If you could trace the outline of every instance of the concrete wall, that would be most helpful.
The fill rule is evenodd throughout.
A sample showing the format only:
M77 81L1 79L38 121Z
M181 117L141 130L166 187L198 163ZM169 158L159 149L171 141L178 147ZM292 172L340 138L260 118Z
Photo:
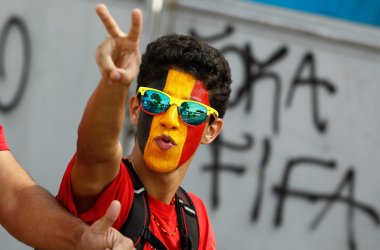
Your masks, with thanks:
M380 61L379 30L371 28L234 1L181 1L174 5L167 5L161 15L146 14L142 51L147 41L161 34L175 32L197 35L223 51L230 62L234 81L230 107L225 118L224 132L211 146L201 146L184 182L186 189L201 196L207 205L217 239L218 249L242 249L281 250L352 249L369 250L376 249L380 242L378 235L380 220L379 175L380 121L378 114L380 87L378 83ZM0 32L13 14L26 26L30 40L30 57L25 56L22 37L17 25L7 34L3 57L6 76L0 77L0 104L10 103L22 81L23 69L28 68L25 90L17 106L7 112L0 111L0 122L4 125L9 143L15 155L35 180L55 194L66 165L75 150L76 131L85 103L98 81L99 75L94 57L96 47L104 38L105 32L94 11L96 1L21 0L13 1L7 0L0 9ZM118 0L107 3L118 21L128 28L130 8L137 6L148 14L147 2ZM0 233L1 249L29 249L13 239L3 229ZM130 147L130 140L123 140L126 153ZM127 124L124 134L130 129Z

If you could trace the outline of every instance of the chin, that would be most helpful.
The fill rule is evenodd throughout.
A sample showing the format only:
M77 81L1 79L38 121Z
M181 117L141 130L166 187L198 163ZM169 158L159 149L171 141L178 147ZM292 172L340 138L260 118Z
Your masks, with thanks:
M149 169L154 172L163 174L168 173L169 173L175 170L179 167L178 165L168 161L167 159L163 160L155 159L145 159L146 164Z

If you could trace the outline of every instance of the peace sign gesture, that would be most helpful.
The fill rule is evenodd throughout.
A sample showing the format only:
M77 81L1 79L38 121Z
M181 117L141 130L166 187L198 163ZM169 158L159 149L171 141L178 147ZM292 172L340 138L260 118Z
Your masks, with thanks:
M96 58L98 66L104 79L106 79L111 83L119 83L123 85L129 86L138 73L141 60L141 54L139 48L139 41L142 28L142 12L138 9L132 10L131 17L131 25L128 34L125 34L114 19L104 4L99 4L96 8L96 12L102 21L109 35L98 48L96 52Z

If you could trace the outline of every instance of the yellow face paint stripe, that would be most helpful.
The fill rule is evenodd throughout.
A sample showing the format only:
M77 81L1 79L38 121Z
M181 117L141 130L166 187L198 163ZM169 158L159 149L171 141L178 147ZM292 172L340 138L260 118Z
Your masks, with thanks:
M186 97L190 96L194 86L196 79L190 75L179 71L173 70L169 70L166 84L163 91L171 95L176 96L180 98L182 97ZM181 121L180 132L178 136L177 140L182 142L182 145L176 145L181 153L173 156L172 163L173 165L180 166L180 161L183 151L185 145L186 137L187 139L188 126ZM179 119L178 115L176 119Z

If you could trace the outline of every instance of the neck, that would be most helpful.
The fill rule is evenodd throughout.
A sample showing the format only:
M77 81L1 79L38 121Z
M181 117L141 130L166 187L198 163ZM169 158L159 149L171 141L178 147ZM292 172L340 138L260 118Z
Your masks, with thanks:
M146 164L143 158L143 156L138 146L136 144L131 154L127 157L132 163L134 167L137 174L145 188L148 194L161 201L169 205L177 191L190 164L190 160L185 163L179 167L175 170L168 173L159 173L151 170Z

